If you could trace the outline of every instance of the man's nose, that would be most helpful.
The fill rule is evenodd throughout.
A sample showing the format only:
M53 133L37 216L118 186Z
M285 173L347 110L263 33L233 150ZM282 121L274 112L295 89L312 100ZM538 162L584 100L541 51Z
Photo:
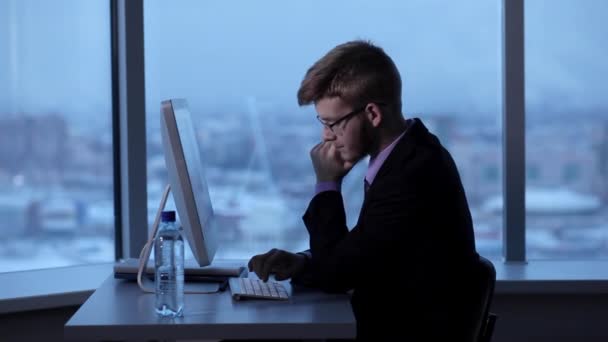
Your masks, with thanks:
M325 126L324 125L322 133L322 137L323 141L332 141L336 139L336 137L335 133L333 133L329 127Z

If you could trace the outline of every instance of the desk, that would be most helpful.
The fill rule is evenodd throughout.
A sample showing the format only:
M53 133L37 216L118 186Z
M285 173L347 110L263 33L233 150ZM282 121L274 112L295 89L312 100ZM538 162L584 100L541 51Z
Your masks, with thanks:
M154 311L155 294L143 293L133 281L118 280L110 276L88 299L70 319L65 326L64 334L66 339L77 341L90 340L207 339L309 339L354 338L356 333L355 319L349 302L350 298L347 294L327 294L320 291L291 285L283 281L292 297L286 301L257 300L233 301L229 290L213 294L185 294L184 316L174 319L158 317ZM210 287L217 287L217 284L187 284L187 286Z

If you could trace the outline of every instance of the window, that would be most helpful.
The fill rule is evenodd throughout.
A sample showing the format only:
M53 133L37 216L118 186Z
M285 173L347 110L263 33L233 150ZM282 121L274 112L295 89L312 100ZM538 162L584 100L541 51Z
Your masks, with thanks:
M357 38L370 39L384 48L393 58L400 69L404 83L404 113L406 117L420 117L451 151L459 168L474 217L478 248L483 255L497 256L501 254L502 213L490 204L503 194L499 177L484 177L484 170L475 167L481 163L497 170L502 169L500 111L500 2L400 1L265 2L225 1L207 2L186 1L178 3L145 2L145 22L149 217L153 219L166 178L159 129L160 101L173 97L185 97L190 103L207 166L214 208L222 223L222 244L217 257L245 258L273 247L295 251L307 248L308 240L301 218L313 192L315 179L308 154L309 149L321 138L313 107L298 108L295 94L307 68L331 48L340 43ZM349 227L355 224L363 196L362 181L367 165L364 161L350 172L343 184ZM381 20L368 17L369 12L382 13Z
M543 173L537 177L528 176L526 187L526 204L527 252L530 258L605 258L608 254L608 105L605 82L608 77L608 67L604 61L608 56L605 45L608 40L608 28L605 24L605 15L608 10L608 3L601 0L591 1L562 0L558 1L525 1L526 101L526 164L543 164Z
M540 180L541 176L540 172L539 165L531 163L528 163L526 167L526 179L530 182L536 182Z
M0 242L0 272L17 271L114 260L113 162L112 153L110 32L109 5L107 1L37 1L5 0L0 3L0 214L2 218L0 228L4 238Z
M273 246L296 250L305 248L306 238L299 218L311 195L314 178L306 155L319 136L312 108L296 108L295 91L306 67L335 44L355 38L371 38L393 55L404 76L404 111L407 116L419 116L452 152L460 170L473 214L478 251L487 256L499 258L502 248L502 219L507 220L505 246L508 261L523 261L525 231L529 258L603 258L607 253L608 110L601 85L608 73L602 43L607 40L606 27L600 17L608 6L601 0L526 1L526 160L517 145L523 141L519 109L503 118L509 133L504 138L509 152L503 157L500 116L500 44L509 45L506 75L511 75L505 104L519 103L519 61L522 0L459 2L445 0L368 3L349 1L286 3L270 0L253 3L234 1L226 2L184 1L172 6L146 1L146 73L149 218L154 216L166 177L158 129L160 99L171 97L188 97L197 118L199 137L211 165L212 193L225 228L220 257L245 257ZM113 260L113 206L110 71L110 26L106 1L55 1L49 4L27 0L0 0L0 209L3 219L0 230L8 239L0 241L0 272ZM559 279L598 279L581 274L577 262L521 264L527 282L537 276ZM359 206L361 179L366 165L360 165L346 180L348 220L351 226ZM525 192L518 171L527 170L527 228L522 208L512 204ZM131 242L141 240L145 232L137 226L124 228ZM386 14L383 26L362 16L368 12ZM502 177L511 181L505 193L510 207L503 214ZM144 75L134 72L127 83L138 91ZM600 269L603 261L585 262L585 273ZM129 8L127 22L140 19L140 8ZM519 273L503 272L503 280L522 281ZM510 29L501 33L501 6ZM277 141L293 143L293 149L277 148ZM78 232L72 229L75 211ZM267 227L259 232L242 228ZM141 33L131 27L137 42ZM128 205L138 207L137 198ZM560 212L549 216L547 209Z
M487 181L494 182L498 182L499 180L499 173L498 169L496 165L490 165L485 167L484 172L484 180Z
M568 184L576 182L581 176L580 173L580 169L579 164L571 163L567 163L563 168L562 178L564 182L564 183Z

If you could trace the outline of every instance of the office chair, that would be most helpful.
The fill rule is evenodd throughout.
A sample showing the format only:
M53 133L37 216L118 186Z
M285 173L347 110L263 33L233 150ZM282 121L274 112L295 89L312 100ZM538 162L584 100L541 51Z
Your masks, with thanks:
M476 274L479 286L478 290L480 295L476 314L478 318L474 327L475 342L490 342L492 337L495 324L498 316L490 312L491 303L493 298L496 279L496 272L494 266L491 261L479 255L479 261Z

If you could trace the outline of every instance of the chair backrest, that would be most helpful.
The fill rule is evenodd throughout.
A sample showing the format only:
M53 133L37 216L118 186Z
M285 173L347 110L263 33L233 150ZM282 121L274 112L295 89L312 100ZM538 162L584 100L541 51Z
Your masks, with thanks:
M479 255L479 262L475 273L476 277L477 289L479 295L476 299L477 301L476 312L476 320L474 330L475 341L481 341L484 339L484 335L489 315L490 317L490 309L493 297L496 280L496 272L494 266L491 261Z

